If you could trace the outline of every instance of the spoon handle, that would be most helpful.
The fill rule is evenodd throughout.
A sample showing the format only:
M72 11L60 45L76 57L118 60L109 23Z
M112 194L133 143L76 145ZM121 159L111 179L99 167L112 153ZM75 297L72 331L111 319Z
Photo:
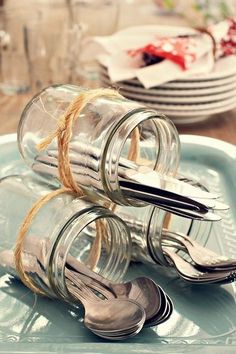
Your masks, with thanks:
M109 288L109 289L101 283L87 276L80 273L78 276L78 273L75 271L71 271L75 277L79 277L85 284L86 286L102 295L103 297L107 299L116 298L115 294L113 293L112 288Z
M65 269L66 284L70 293L75 299L80 301L83 305L85 308L88 301L98 301L99 298L97 296L94 292L90 290L88 286L78 277L73 274L74 273L67 269Z
M67 268L71 269L75 271L83 276L86 276L93 280L94 280L101 284L105 287L110 290L111 286L111 282L107 279L100 275L96 273L91 270L85 265L79 261L75 258L70 255L68 255L66 264Z

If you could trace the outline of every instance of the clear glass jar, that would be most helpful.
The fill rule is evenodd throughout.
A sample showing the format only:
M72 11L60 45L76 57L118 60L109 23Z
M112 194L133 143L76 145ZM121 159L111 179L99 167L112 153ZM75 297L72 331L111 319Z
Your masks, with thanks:
M106 226L106 239L102 238L99 255L93 270L112 280L120 280L126 272L130 260L131 246L129 230L124 222L117 216L109 210L93 203L84 198L76 198L73 194L65 193L52 199L40 209L30 225L24 241L24 246L22 255L24 270L36 286L52 297L69 298L65 281L65 270L69 257L86 264L96 235L96 220L103 220ZM13 250L18 232L23 220L32 206L39 198L52 190L47 184L29 175L24 176L12 176L4 178L0 181L0 265L6 268L7 272L15 274Z
M205 245L211 232L212 224L211 222L202 221L189 219L169 213L153 206L148 206L141 208L132 208L124 206L117 206L115 212L127 225L130 229L132 242L132 259L138 261L156 263L167 266L170 265L163 252L163 235L167 232L172 232L181 233L187 235L193 240L197 240L203 245Z
M139 143L140 158L136 164L141 165L145 164L163 174L174 175L179 165L180 149L180 144L177 131L173 123L162 114L129 100L121 98L108 98L104 96L94 100L85 107L73 126L73 132L70 143L70 150L73 161L72 168L74 177L80 186L87 191L105 196L117 204L138 206L142 204L127 197L119 187L118 167L121 158L127 158L131 140L132 132L138 127L140 136ZM65 112L69 105L84 89L80 87L69 85L61 85L46 88L33 98L25 108L22 114L18 130L18 137L19 149L27 164L35 171L46 177L57 176L56 168L51 155L57 153L57 144L54 140L44 152L39 152L35 146L57 128L59 119ZM76 173L79 163L81 169Z

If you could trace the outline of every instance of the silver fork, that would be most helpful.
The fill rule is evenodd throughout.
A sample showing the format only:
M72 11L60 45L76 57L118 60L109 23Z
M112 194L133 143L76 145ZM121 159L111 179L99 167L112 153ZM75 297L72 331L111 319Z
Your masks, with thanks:
M208 268L214 270L236 270L236 259L231 259L227 257L218 254L207 248L202 246L197 242L184 234L175 232L171 232L167 230L163 230L162 233L164 242L168 240L172 241L172 245L175 247L184 246L180 248L189 254L192 260L199 266L204 268Z
M164 247L164 253L169 262L170 266L174 267L182 279L192 283L203 284L208 284L213 283L222 284L234 282L236 278L236 271L227 270L220 270L210 271L206 269L204 270L200 270L194 265L186 261L181 257L177 254L169 249L168 247Z

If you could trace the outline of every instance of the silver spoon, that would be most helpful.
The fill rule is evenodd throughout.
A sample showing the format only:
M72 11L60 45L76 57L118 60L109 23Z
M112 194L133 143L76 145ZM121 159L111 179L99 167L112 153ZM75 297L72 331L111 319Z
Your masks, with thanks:
M107 279L96 273L92 271L86 266L73 257L68 255L66 265L67 269L74 270L77 277L82 277L87 286L90 286L95 289L106 297L110 299L112 295L115 298L125 298L129 299L134 300L144 308L146 315L147 320L151 319L160 309L160 292L159 287L152 279L145 277L141 277L137 278L125 283L112 283Z
M112 299L104 301L102 300L92 300L83 294L83 287L80 289L76 286L75 290L71 291L73 286L72 282L67 281L67 287L83 305L85 310L84 322L85 326L97 335L101 337L116 340L124 339L138 333L142 328L145 321L145 311L134 301L126 299Z
M167 294L165 294L164 290L160 287L154 283L156 286L155 292L151 289L146 289L147 293L140 297L132 296L137 290L134 292L130 291L127 298L134 300L141 306L144 308L146 315L145 326L148 327L155 326L167 320L170 316L173 311L173 305L171 300ZM87 286L101 294L108 299L113 298L114 294L111 293L106 289L99 283L86 276L79 274L79 276ZM142 283L145 287L146 280L150 279L143 277L145 278L138 278L141 287ZM78 275L75 271L71 279L73 279L74 284L76 285ZM124 294L120 294L121 298L125 298ZM157 296L157 302L155 301ZM124 285L122 284L116 284L119 285ZM144 282L141 280L144 279Z
M114 340L123 339L137 334L142 328L146 318L144 309L135 302L128 299L109 299L104 301L99 299L97 295L93 292L78 278L75 286L71 280L71 272L66 269L65 272L65 281L70 294L69 303L72 298L74 303L81 302L85 308L85 325L92 331L99 336ZM41 274L39 274L39 269L35 270L28 264L26 268L27 272L33 272L40 282L43 279ZM14 271L14 265L11 265L10 258L4 256L6 260L6 267L11 267ZM12 255L10 250L8 255Z
M157 312L155 316L154 316L150 319L145 321L145 327L150 327L158 325L166 321L171 315L173 311L173 304L169 296L165 293L161 287L159 287L161 298L161 302L160 300L161 306L159 312Z

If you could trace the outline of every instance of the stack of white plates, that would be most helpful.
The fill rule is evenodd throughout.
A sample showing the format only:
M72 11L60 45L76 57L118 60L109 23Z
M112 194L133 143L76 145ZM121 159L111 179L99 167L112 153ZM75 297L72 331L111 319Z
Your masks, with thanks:
M104 66L100 65L100 76L102 86L119 88L119 92L126 98L140 102L165 114L177 124L184 124L202 121L214 114L225 112L236 107L236 57L232 56L226 58L220 59L217 63L213 72L199 76L184 78L183 80L173 81L164 84L157 87L146 89L142 85L137 79L127 80L116 83L111 82L107 70Z

